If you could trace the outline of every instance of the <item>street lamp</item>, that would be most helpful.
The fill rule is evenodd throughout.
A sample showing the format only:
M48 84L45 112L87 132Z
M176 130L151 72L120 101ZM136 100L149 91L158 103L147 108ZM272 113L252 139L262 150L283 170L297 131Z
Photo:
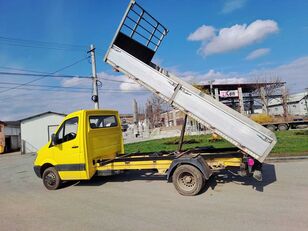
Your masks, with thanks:
M214 80L209 80L208 82L210 85L210 90L211 96L213 99L213 83L216 81Z

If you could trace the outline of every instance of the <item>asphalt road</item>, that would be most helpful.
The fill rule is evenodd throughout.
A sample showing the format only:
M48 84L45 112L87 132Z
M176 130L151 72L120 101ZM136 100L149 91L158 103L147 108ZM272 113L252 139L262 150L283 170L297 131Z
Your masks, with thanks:
M217 176L209 181L208 187L202 194L194 197L184 197L178 194L171 183L167 183L162 177L154 175L146 175L140 172L116 176L95 178L90 181L72 184L56 191L46 191L40 179L36 177L32 169L33 155L23 155L15 154L0 155L0 230L75 230L130 230L134 231L143 230L149 231L174 230L285 230L308 230L308 160L269 164L264 165L264 183L257 183L252 180L241 181L242 179L234 177L230 174Z

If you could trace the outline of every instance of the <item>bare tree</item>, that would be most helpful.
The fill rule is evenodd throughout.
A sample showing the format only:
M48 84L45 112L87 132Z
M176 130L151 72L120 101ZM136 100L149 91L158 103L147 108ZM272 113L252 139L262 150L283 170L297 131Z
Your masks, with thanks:
M284 86L281 88L282 98L283 114L284 120L287 120L288 118L288 95L289 97L288 89Z
M165 112L170 109L170 107L164 100L157 96L153 94L147 101L146 105L146 109L147 119L149 120L151 128L161 126L161 113Z
M281 95L282 87L286 86L284 81L283 83L279 77L275 75L270 75L272 76L267 75L267 76L260 77L260 76L255 79L256 86L255 89L255 95L259 96L264 110L267 115L268 113L268 107L271 99L279 95Z

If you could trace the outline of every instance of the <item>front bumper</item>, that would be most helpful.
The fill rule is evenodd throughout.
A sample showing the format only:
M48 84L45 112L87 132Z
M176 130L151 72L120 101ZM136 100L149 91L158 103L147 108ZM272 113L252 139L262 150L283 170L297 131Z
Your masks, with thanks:
M41 166L34 166L33 168L36 175L40 178L42 177L41 174L40 170Z

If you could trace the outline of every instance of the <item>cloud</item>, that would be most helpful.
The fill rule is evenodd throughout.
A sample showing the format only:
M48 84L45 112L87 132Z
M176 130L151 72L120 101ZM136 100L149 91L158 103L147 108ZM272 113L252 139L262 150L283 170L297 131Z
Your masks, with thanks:
M92 81L91 79L81 78L77 77L73 77L73 78L64 79L61 83L62 86L67 87L82 86L86 86L84 85L88 86L91 85Z
M271 34L278 32L279 30L277 22L270 20L257 20L248 25L244 24L241 25L237 24L227 28L223 28L218 31L215 35L210 38L207 38L203 40L197 40L203 42L199 50L200 53L206 56L214 54L223 53L241 48L255 43L265 38ZM204 24L194 32L192 34L196 33L199 29L205 26ZM197 41L196 39L192 41ZM198 37L201 38L202 36Z
M209 80L215 80L214 85L217 84L223 84L240 83L247 82L247 79L236 73L223 73L212 69L207 72L203 73L193 72L189 72L177 73L178 76L184 80L193 84L209 84Z
M246 83L247 81L247 79L242 77L235 77L231 78L221 79L216 79L214 83L213 81L213 85L218 84L233 84Z
M270 52L270 49L268 48L259 48L261 49L257 49L253 51L249 54L248 55L246 58L246 60L253 60L266 55Z
M306 87L307 89L308 87L307 75L308 71L308 56L304 56L296 59L286 64L279 65L275 67L269 68L260 68L243 73L229 72L222 72L212 69L207 72L202 73L189 71L183 72L175 72L177 76L188 82L195 84L208 84L208 80L215 80L214 84L245 83L254 82L256 78L263 77L267 78L277 77L286 82L286 85L290 92L293 93L304 92Z
M135 91L146 90L143 87L134 81L122 74L118 75L112 75L105 72L100 72L98 75L101 81L106 81L103 83L103 87L106 86L106 83L110 83L109 84L113 81L117 81L112 83L116 84L118 89L124 91ZM110 80L112 81L107 81Z
M263 70L255 70L251 72L254 76L263 75L261 74L268 76L276 76L280 78L287 83L287 87L289 88L290 92L303 92L308 86L307 76L308 70L308 56L304 56L294 60L287 64L280 65L276 67Z
M221 12L225 14L228 13L230 13L245 6L245 5L247 1L248 0L226 0L223 6L223 8Z
M41 91L33 90L17 89L1 94L0 96L1 120L16 120L47 111L54 111L64 113L69 113L77 110L94 108L94 104L91 100L92 93L91 89L87 90L81 90L77 92L75 90L67 89L52 89L56 91ZM121 89L121 82L114 82L101 79L102 86L99 90L99 99L101 108L108 108L117 110L121 113L132 113L132 100L136 99L141 109L147 99L152 94L145 91L140 92L136 91L125 91ZM60 86L74 87L74 86L91 88L92 81L88 79L82 79L77 77L70 79L65 79L56 83ZM100 72L97 76L112 80L127 81L131 81L123 75L109 74L105 72ZM24 82L25 80L21 78L20 82ZM47 84L42 82L36 84ZM52 85L57 85L53 81ZM136 84L129 84L134 85L139 86ZM10 76L8 76L8 82Z
M132 80L127 78L125 79L125 83L121 83L120 85L120 89L124 91L138 91L145 90L141 85L137 84L134 84L136 83Z
M203 25L200 27L195 31L189 35L187 39L190 41L202 41L210 39L215 36L215 28L211 26Z

